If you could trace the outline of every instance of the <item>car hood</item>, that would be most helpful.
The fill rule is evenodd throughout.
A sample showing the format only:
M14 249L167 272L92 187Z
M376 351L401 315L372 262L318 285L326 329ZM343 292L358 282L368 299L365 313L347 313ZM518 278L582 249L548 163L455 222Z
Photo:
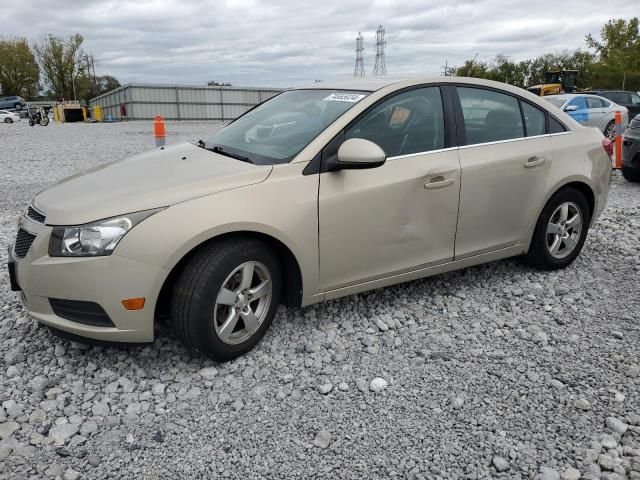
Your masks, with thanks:
M39 192L34 199L34 206L46 215L46 223L50 225L67 225L80 224L127 213L168 206L195 198L264 181L272 170L272 166L256 165L211 152L188 143L180 143L95 167L59 181Z

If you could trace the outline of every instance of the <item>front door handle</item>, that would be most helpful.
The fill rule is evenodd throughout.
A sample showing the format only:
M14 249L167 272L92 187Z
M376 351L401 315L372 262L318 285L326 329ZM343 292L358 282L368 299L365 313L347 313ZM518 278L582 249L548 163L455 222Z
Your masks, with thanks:
M451 185L454 183L454 179L447 179L445 180L443 176L439 176L432 179L427 183L423 184L425 189L438 189L446 187Z
M541 165L545 163L546 159L537 157L530 157L524 165L525 168L533 168Z

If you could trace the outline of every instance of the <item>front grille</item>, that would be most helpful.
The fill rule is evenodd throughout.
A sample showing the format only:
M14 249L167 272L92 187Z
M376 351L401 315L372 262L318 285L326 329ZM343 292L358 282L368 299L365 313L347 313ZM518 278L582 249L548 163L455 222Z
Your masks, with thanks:
M14 247L14 252L17 258L21 259L25 257L34 240L36 236L20 228L17 235Z
M27 210L27 217L36 222L44 224L46 216L42 213L33 208L30 204Z
M103 327L113 327L115 326L103 308L98 304L93 302L58 299L49 298L49 302L54 313L60 317L68 320L87 325Z

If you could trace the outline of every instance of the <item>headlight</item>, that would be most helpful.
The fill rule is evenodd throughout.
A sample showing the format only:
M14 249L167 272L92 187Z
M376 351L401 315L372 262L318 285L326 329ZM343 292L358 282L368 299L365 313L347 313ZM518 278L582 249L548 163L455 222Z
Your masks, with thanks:
M78 226L57 226L53 227L49 245L49 256L55 257L66 256L105 256L111 254L119 242L129 230L142 221L163 209L154 209L106 219Z

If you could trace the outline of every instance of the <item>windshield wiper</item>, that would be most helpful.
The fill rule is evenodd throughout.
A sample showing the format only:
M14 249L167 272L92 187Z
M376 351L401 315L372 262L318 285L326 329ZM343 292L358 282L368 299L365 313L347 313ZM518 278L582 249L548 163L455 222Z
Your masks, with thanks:
M215 145L212 147L206 149L216 153L236 159L242 161L253 164L252 160L248 157L233 153L227 151L223 149L223 147L219 145Z

